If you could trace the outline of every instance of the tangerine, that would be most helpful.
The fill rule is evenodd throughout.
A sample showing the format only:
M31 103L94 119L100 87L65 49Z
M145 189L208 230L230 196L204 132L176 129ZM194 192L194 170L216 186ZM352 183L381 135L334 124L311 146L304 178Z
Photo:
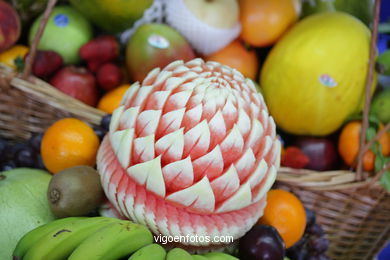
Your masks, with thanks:
M339 153L344 162L350 167L354 167L355 162L358 155L360 138L360 134L362 126L362 123L359 121L351 121L344 126L339 137L338 148ZM375 155L370 149L363 155L363 167L365 171L373 171L375 166ZM390 152L390 138L388 133L384 133L379 140L382 150L382 155L387 156ZM382 124L379 129L383 128Z
M128 85L122 85L108 92L100 99L98 103L97 108L109 114L112 114L114 110L118 107L119 107L121 101L124 95L130 86Z
M293 245L300 240L304 233L306 225L306 215L304 207L301 201L293 194L287 191L279 189L272 189L267 194L267 204L264 210L264 214L259 220L259 224L263 224L270 225L276 228L279 233L284 241L287 249Z
M287 29L295 22L296 22L300 14L301 4L299 0L240 0L240 21L242 26L241 37L248 44L258 47L263 47L271 45L276 42Z
M242 73L246 77L253 79L255 79L257 73L259 69L259 64L255 50L248 50L239 40L235 40L224 48L208 56L204 57L206 61L215 61L228 66L232 68L236 69Z
M43 136L41 146L41 153L43 162L46 168L53 174L70 167L81 165L85 165L94 166L96 162L96 156L99 145L99 139L91 127L81 120L74 118L65 118L56 122L46 130Z

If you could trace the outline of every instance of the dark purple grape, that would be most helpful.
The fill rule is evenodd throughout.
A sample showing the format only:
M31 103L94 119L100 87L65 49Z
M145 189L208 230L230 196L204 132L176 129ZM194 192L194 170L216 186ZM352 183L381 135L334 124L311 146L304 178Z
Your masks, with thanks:
M310 251L314 251L320 254L321 253L325 253L329 246L329 241L324 237L311 237L311 238L308 243L308 247Z
M27 145L22 143L12 144L9 143L5 149L4 154L6 160L11 160L15 159L16 153L20 150L21 150L28 146Z
M286 256L293 260L294 260L302 253L300 253L305 246L307 241L307 236L303 236L301 239L292 246L290 248L286 249Z
M43 162L42 158L40 154L38 154L36 159L35 168L40 169L46 169L46 168Z
M112 115L110 114L108 114L104 116L103 117L101 121L100 126L107 131L109 130L109 127Z
M31 147L27 146L18 151L15 155L15 161L18 166L23 167L34 167L36 162L36 157L35 153L37 153Z
M298 251L298 249L293 251L289 250L287 254L286 252L286 256L292 260L306 260L309 254L306 248L301 248Z
M305 208L306 216L306 228L307 228L313 225L316 221L316 219L315 212L307 208Z
M330 258L325 255L319 255L319 256L318 260L330 260Z
M7 141L4 141L6 140L0 138L0 157L4 156L3 155L3 151L4 152L7 146Z
M316 223L314 224L307 229L307 233L309 233L311 235L318 236L320 237L324 235L325 234L323 229L322 228L319 224Z
M98 137L101 141L105 135L107 132L108 131L103 128L99 126L96 126L93 128L95 133Z
M40 152L40 148L43 135L43 133L36 133L38 134L33 134L30 138L28 142L31 147L37 152Z
M240 239L239 246L240 260L283 260L285 253L285 246L283 241L276 229L274 227L265 225L256 225L247 233Z
M17 167L14 161L7 161L3 163L0 167L0 171L5 171L13 169Z

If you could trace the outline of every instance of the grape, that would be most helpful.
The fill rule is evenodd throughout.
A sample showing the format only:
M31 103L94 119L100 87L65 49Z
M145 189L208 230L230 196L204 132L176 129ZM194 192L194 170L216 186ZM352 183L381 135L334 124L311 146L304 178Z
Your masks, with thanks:
M39 134L35 134L31 136L28 142L29 144L35 151L40 152L40 148L43 135L43 133L37 133Z
M46 169L46 168L43 162L42 158L40 154L38 154L36 160L35 167L39 169Z
M15 155L15 159L16 163L18 166L27 167L32 167L35 165L36 161L35 151L31 148L31 147L27 146L23 148L19 149Z
M307 222L306 227L310 227L311 226L316 222L316 218L315 213L311 210L307 208L305 208L306 216L306 220Z
M324 231L320 225L316 223L314 224L308 228L307 232L312 235L318 236L322 236L324 235Z
M8 144L6 148L5 149L5 156L6 160L13 160L15 157L16 153L20 150L21 150L28 146L26 144L18 143L16 144Z
M107 131L109 130L109 127L112 115L110 114L108 114L104 116L103 117L101 121L100 126Z
M312 237L309 241L308 245L310 250L319 253L323 253L328 249L329 245L329 241L324 237Z
M99 126L96 126L93 128L95 133L101 141L103 138L107 132L105 129Z
M327 256L323 255L311 254L313 255L309 255L305 260L330 260Z
M274 227L265 225L256 225L243 237L241 238L239 243L240 257L241 260L283 260L285 253L285 246L283 241L276 229Z
M5 171L13 169L17 167L14 161L7 161L1 165L0 171Z

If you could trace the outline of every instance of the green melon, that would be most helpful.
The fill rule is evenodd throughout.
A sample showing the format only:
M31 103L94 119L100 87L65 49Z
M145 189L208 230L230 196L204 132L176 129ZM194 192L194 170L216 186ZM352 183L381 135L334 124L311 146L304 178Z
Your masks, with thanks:
M31 230L39 226L54 220L54 217L50 210L46 195L51 175L45 171L22 168L12 170L0 173L0 243L1 247L0 254L0 259L4 260L8 259L12 259L12 253L17 243L22 236Z
M359 110L361 106L367 72L369 56L370 34L369 29L360 21L349 14L338 12L329 12L310 16L302 20L297 24L276 44L267 57L261 73L261 84L268 107L278 126L289 133L303 135L327 135L335 131L340 127L347 117Z

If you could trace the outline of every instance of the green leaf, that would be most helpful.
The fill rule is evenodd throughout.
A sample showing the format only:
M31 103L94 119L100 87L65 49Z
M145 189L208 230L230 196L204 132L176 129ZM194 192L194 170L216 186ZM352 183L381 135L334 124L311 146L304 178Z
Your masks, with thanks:
M21 56L17 56L14 61L15 64L18 72L22 72L24 69L25 64L23 58Z
M388 50L383 53L377 58L377 62L380 69L380 71L379 72L384 75L390 75L390 50Z
M384 166L385 165L387 160L386 159L382 154L383 153L378 154L374 153L376 154L375 159L375 172L379 172Z
M380 180L380 182L389 194L390 192L390 171L386 171L383 175Z
M368 141L373 139L376 135L377 131L376 130L373 126L369 126L371 127L368 127L366 134L366 137Z

